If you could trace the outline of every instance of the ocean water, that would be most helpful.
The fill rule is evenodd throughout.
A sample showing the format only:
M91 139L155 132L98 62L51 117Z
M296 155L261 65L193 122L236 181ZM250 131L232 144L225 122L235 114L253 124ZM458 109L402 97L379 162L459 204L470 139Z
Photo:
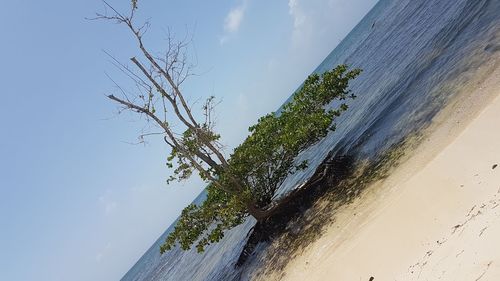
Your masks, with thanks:
M364 69L362 75L352 83L352 90L359 97L350 103L350 109L337 120L337 130L299 156L310 161L309 169L286 180L278 195L290 190L298 183L307 179L330 151L362 159L375 157L411 133L424 128L447 102L473 83L479 68L485 73L489 64L500 51L500 0L381 0L317 68L315 72L322 72L343 63ZM246 280L241 269L235 269L234 265L245 242L247 232L256 222L250 217L245 223L229 231L221 242L211 246L201 255L196 250L186 251L175 249L163 255L159 254L159 247L173 227L169 227L165 232L123 277L123 281L154 280ZM200 203L206 195L202 192L194 201Z

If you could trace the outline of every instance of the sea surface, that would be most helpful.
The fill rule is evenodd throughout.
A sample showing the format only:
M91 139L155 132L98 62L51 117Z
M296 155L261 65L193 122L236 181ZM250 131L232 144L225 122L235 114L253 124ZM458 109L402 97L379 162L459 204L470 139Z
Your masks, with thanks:
M310 161L310 166L308 170L287 179L277 195L282 194L308 178L330 151L340 155L348 155L360 159L373 158L400 141L406 136L425 127L446 103L476 82L478 72L487 73L488 62L500 52L500 0L381 0L314 71L323 72L343 63L364 69L362 75L353 82L351 89L359 97L350 103L350 109L337 120L337 130L299 156ZM200 280L247 280L246 275L242 275L242 268L235 269L234 265L245 242L247 231L256 223L250 217L246 222L228 232L221 243L209 246L203 254L198 254L195 249L188 251L175 249L163 255L159 254L159 247L175 224L169 227L165 232L123 277L122 281L155 280L195 281ZM203 191L194 202L202 202L206 196Z

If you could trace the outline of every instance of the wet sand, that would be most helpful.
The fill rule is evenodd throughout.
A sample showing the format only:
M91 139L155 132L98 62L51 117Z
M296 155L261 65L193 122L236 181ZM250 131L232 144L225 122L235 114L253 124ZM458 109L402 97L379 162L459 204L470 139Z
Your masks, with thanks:
M495 71L465 94L445 108L435 119L424 140L403 163L393 170L389 177L370 186L352 203L337 210L335 214L335 222L328 227L325 233L289 262L280 274L260 276L266 280L372 280L433 280L500 280L500 68Z

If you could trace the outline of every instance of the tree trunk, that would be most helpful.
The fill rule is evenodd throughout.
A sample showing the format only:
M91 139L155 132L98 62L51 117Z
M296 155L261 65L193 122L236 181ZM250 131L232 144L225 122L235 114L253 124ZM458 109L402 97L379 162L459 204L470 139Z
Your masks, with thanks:
M247 208L249 215L250 215L255 218L258 222L261 222L268 218L269 216L267 211L260 208L256 207L254 202L251 202L247 203Z
M247 204L248 212L250 215L257 219L257 223L249 232L247 241L235 266L241 266L252 253L254 249L259 242L267 240L287 230L287 226L289 221L300 216L304 210L310 208L317 198L321 197L328 189L334 187L343 179L347 178L353 170L353 158L346 156L339 156L334 158L329 154L328 156L318 168L309 180L283 197L262 208L258 208L256 204Z

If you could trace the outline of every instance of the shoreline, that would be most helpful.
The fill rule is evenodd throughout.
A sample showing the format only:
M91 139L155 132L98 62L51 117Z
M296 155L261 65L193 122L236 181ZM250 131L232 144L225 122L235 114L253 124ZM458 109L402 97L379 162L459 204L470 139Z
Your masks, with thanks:
M334 220L317 239L288 261L280 271L266 270L254 280L366 280L373 276L375 280L497 280L500 276L500 238L500 214L500 177L500 167L493 168L495 164L500 165L500 132L496 123L500 120L500 71L497 60L492 60L489 66L478 71L478 77L485 78L472 82L447 104L433 120L414 149L405 154L401 163L390 172L387 178L370 184L354 201L335 210ZM494 69L490 74L485 69Z

